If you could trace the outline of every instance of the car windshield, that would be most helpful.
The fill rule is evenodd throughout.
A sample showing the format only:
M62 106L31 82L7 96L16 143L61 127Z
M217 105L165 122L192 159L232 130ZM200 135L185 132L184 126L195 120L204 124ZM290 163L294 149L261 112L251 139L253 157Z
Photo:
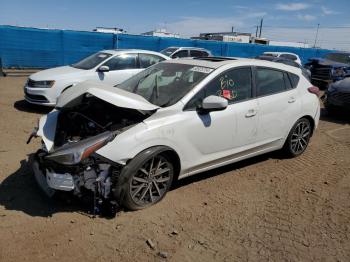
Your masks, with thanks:
M174 104L184 96L198 83L214 70L211 68L193 65L174 63L159 63L139 73L117 86L119 88L139 95L143 97L152 104L162 107L170 106Z
M345 54L339 53L332 53L325 55L325 58L333 61L341 63L348 64L350 65L350 54L343 53Z
M93 68L104 61L108 58L112 56L112 55L108 53L99 52L87 57L80 61L76 63L71 65L72 67L80 69L88 70Z
M167 56L169 56L177 50L179 48L167 48L159 52Z

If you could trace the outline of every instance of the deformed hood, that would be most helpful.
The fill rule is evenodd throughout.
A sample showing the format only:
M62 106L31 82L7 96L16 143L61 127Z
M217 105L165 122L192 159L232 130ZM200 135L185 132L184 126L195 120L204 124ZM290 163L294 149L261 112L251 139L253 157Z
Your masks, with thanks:
M58 99L56 106L57 108L68 107L72 107L79 104L82 100L85 94L90 94L109 103L119 107L134 109L142 111L150 111L158 109L159 107L149 102L141 96L136 94L125 91L116 87L111 86L107 85L94 81L84 81L66 90Z

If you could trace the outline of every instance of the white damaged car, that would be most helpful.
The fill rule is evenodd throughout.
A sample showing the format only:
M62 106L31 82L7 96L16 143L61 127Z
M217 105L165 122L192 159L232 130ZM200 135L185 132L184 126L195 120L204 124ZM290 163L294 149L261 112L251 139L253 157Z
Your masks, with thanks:
M87 193L93 192L98 203L116 203L132 210L142 209L160 201L169 189L173 181L221 166L268 152L281 149L291 156L298 156L304 152L314 131L318 124L320 112L318 92L303 75L300 69L283 64L251 59L229 59L213 57L209 58L172 60L161 62L132 77L115 88L94 82L84 82L79 84L79 88L69 89L60 97L54 110L40 119L38 127L31 136L40 136L43 142L42 147L35 155L33 165L35 176L39 184L49 196L58 191L68 191L83 198Z

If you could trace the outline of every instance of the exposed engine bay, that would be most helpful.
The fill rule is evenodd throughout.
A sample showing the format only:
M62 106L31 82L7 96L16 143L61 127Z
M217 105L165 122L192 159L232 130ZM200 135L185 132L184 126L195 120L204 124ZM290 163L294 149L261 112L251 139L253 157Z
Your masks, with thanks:
M62 108L57 121L57 129L54 143L55 147L59 147L67 143L76 142L89 137L94 136L106 131L120 131L142 121L150 115L149 111L142 113L137 110L117 107L94 96L86 94L81 104L69 109Z
M94 207L94 213L102 213L109 216L114 216L117 210L118 204L114 196L113 192L117 185L118 176L122 170L123 166L102 157L94 152L113 140L121 133L150 116L153 112L118 107L89 94L85 94L80 104L69 108L60 108L58 114L53 148L48 152L43 142L43 148L38 151L35 156L36 165L33 165L35 176L41 187L47 185L45 192L51 197L57 190L62 191L68 191L79 197L84 197L88 195L93 195Z

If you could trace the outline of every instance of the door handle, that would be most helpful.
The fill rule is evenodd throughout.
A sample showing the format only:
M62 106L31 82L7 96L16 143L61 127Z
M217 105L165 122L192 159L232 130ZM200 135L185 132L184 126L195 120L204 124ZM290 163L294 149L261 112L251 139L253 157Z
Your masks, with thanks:
M290 97L288 101L288 103L293 103L297 100L293 97Z
M248 110L248 111L245 116L247 118L255 116L257 114L257 110L253 109L252 109Z

